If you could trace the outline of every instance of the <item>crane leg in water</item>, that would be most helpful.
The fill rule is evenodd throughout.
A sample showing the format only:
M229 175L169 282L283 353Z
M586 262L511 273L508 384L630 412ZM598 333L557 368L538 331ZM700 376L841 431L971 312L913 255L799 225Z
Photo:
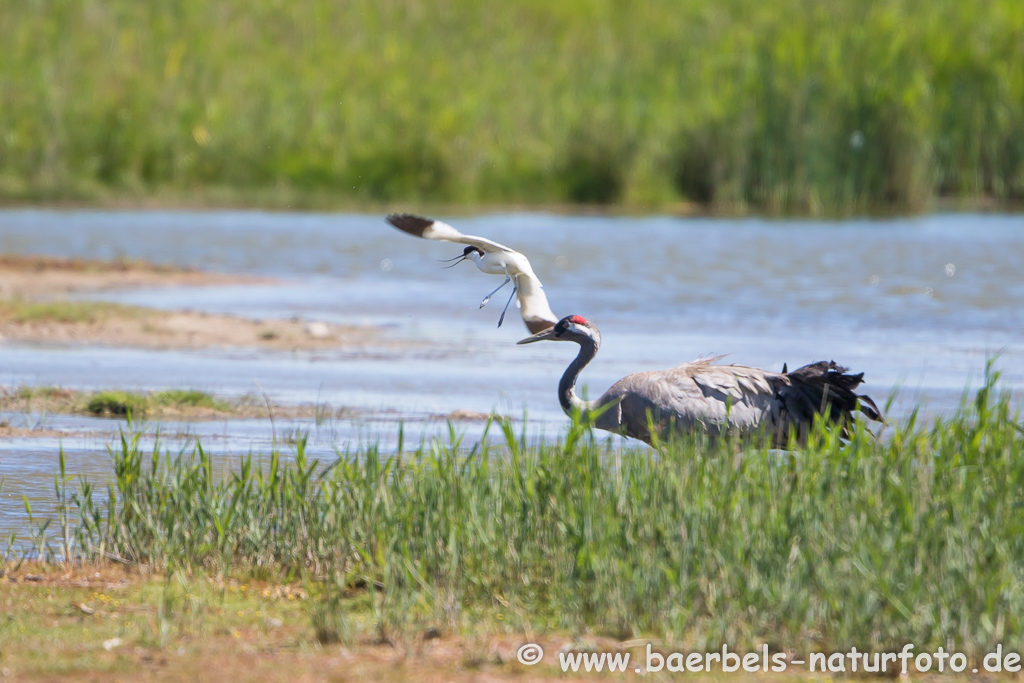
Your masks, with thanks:
M506 273L506 279L501 285L486 296L481 302L479 307L482 308L489 302L490 298L502 288L508 284L511 280L511 276Z

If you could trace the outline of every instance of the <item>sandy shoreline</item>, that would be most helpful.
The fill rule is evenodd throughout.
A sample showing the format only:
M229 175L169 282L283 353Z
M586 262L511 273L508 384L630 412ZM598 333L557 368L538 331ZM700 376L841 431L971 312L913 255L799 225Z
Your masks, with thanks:
M313 418L333 419L347 416L351 411L345 408L335 408L326 404L285 405L273 403L269 405L263 397L252 395L231 399L223 399L204 392L168 392L193 395L193 403L161 400L162 392L77 391L61 387L0 387L0 412L27 414L65 414L92 417L118 417L126 414L115 407L119 404L136 405L136 418L197 421L230 419ZM0 430L13 428L0 422Z
M267 397L251 394L239 397L223 397L196 391L180 390L129 392L116 390L96 391L78 391L62 387L0 387L0 439L23 438L115 437L130 409L133 420L159 424L163 422L191 422L246 420L306 420L320 424L337 420L382 419L379 414L373 415L363 410L323 403L284 404L270 401ZM49 426L39 417L48 415L72 415L99 421L90 424L102 425L104 420L109 421L109 429L63 429ZM419 417L430 421L483 422L492 417L486 413L461 409L445 414L431 414ZM402 417L390 416L397 421Z
M0 339L28 343L67 345L92 345L157 349L198 349L216 347L243 347L270 350L310 350L363 345L376 339L379 333L373 327L332 325L320 322L307 323L300 320L275 320L255 321L233 316L188 312L168 312L139 308L119 307L86 320L21 320L0 314Z
M90 261L31 256L0 255L0 340L45 344L122 346L155 349L197 349L215 347L241 347L271 350L306 350L358 346L378 339L378 330L372 326L337 325L295 319L258 321L234 316L188 311L169 311L85 301L81 297L83 293L147 287L216 286L275 282L269 278L208 272L136 261Z
M216 273L136 261L93 261L0 254L0 348L11 343L65 347L128 347L152 350L251 349L273 352L374 348L398 349L410 343L386 339L377 326L331 324L297 318L259 320L187 310L170 311L87 300L90 292L148 287L194 287L274 283L275 279ZM264 419L332 420L359 417L349 408L324 404L268 405L265 397L253 395L229 398L197 392L186 402L172 397L173 392L77 391L57 386L0 386L0 431L0 438L94 436L98 433L55 429L47 425L35 426L30 416L57 414L123 420L130 410L134 419L185 421ZM429 415L427 419L477 422L488 419L488 414L458 410L449 414Z
M60 295L81 292L161 286L202 286L274 282L272 278L220 273L127 259L109 261L52 257L47 256L0 254L0 298L5 299L55 297Z

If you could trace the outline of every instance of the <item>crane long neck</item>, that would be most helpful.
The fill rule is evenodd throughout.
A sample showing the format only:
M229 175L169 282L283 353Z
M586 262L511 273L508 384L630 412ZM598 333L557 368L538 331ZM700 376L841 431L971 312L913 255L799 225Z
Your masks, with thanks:
M568 367L561 378L559 385L559 398L561 406L565 412L571 416L575 409L585 411L596 407L596 401L585 401L578 397L575 388L576 382L583 369L596 355L598 346L593 339L586 338L578 340L580 350L577 356Z

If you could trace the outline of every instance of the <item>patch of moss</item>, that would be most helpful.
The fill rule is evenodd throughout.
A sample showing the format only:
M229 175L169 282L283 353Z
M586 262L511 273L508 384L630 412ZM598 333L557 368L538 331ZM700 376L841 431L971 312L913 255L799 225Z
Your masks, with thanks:
M154 394L152 398L153 402L161 406L183 407L187 406L208 408L226 412L232 408L226 403L205 392L197 390L169 389Z
M156 412L163 408L180 408L191 407L206 408L230 413L232 409L228 403L217 399L210 394L197 390L169 389L152 394L141 394L115 390L98 392L90 397L85 404L84 411L96 415L126 415L130 413L134 416L141 416Z
M50 321L64 323L95 323L115 316L126 317L137 317L143 312L140 308L105 302L76 301L62 300L39 302L14 300L0 303L0 314L17 322Z
M147 396L121 391L101 391L90 397L84 408L86 412L96 415L126 415L130 413L134 416L144 415L152 409L151 399Z

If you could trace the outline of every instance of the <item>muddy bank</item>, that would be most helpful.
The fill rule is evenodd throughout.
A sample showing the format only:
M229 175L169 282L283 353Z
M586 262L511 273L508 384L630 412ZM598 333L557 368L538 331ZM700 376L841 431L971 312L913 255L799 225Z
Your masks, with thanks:
M259 320L189 311L165 311L67 298L94 291L148 287L215 286L274 282L270 279L208 272L135 260L103 261L32 256L0 255L0 340L60 345L81 344L137 347L155 349L193 349L213 347L247 347L274 350L308 350L365 344L378 338L376 327L335 325L295 318L287 320Z
M161 286L202 286L272 282L269 278L210 272L197 269L158 264L138 259L124 259L109 261L85 259L74 259L32 255L0 254L0 299L34 299L81 292Z
M232 397L219 396L197 390L167 389L161 391L133 392L121 390L79 391L57 386L24 386L0 387L0 438L61 438L81 436L113 437L129 416L137 423L144 422L152 426L163 423L250 420L267 421L269 431L273 433L273 421L301 421L305 427L290 426L285 429L332 429L341 421L399 422L409 416L398 413L373 411L323 402L293 404L271 401L269 397L254 393ZM452 412L420 415L416 418L425 422L481 423L493 418L487 413L461 409ZM88 418L109 418L105 420L88 420L70 428L62 428L46 417L55 415L78 416ZM151 433L151 427L144 426L141 433Z
M305 350L364 345L377 339L379 331L375 327L335 325L318 322L305 322L299 319L256 321L233 316L182 311L174 312L87 302L63 302L59 305L33 307L26 313L23 307L4 306L0 301L0 340L42 344L128 346L155 349L195 349L213 347L247 347L271 350Z
M30 414L69 414L96 417L123 417L130 413L137 418L192 421L234 419L310 418L315 419L338 419L355 415L350 409L325 404L283 405L270 402L264 397L252 394L234 398L221 398L208 393L192 390L168 390L157 392L133 392L110 390L94 392L76 391L61 387L22 387L0 387L0 412ZM0 435L41 435L38 430L23 430L25 434L15 434L16 428L0 421L0 429L13 430L8 434L0 430Z
M7 438L65 438L81 436L88 436L86 432L61 430L49 428L34 428L22 426L14 426L10 424L5 420L0 420L0 439Z

